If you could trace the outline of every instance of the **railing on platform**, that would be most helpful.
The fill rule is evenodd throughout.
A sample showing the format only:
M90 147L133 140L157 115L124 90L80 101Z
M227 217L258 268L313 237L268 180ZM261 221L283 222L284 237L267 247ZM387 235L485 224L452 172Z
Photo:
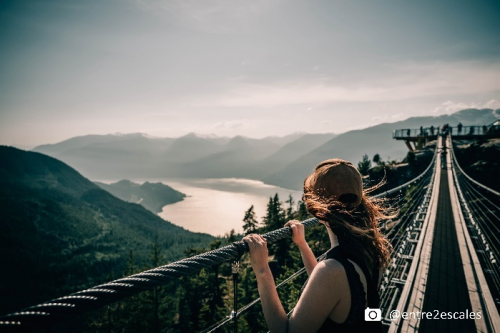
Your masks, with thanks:
M491 136L497 136L500 132L500 126L488 126L485 125L481 126L462 126L448 127L447 129L443 129L443 127L435 126L423 127L419 129L399 129L393 131L393 139L410 139L430 137L435 137L438 135L445 133L454 136L468 138L466 137L474 138L480 136L488 137Z
M411 138L429 136L435 136L441 134L441 132L439 126L435 126L437 127L428 127L420 129L404 129L394 130L393 133L393 138Z

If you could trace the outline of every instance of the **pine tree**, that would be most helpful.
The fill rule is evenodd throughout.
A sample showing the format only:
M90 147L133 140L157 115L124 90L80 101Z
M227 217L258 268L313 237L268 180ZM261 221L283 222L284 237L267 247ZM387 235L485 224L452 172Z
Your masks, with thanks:
M224 308L224 302L223 298L224 294L225 280L219 276L221 265L229 265L227 264L222 264L218 265L213 265L210 270L207 269L206 288L207 286L207 299L200 310L201 324L200 328L210 326L213 322L221 319L227 312ZM210 243L210 250L214 250L218 248L222 245L222 241L219 238Z
M230 232L225 234L226 242L226 244L230 244L237 241L237 236L234 229L231 229Z
M263 217L264 231L267 232L272 230L272 225L274 217L273 216L274 209L273 206L274 206L274 202L272 197L270 197L267 206L266 215Z
M155 286L151 292L150 292L152 300L153 305L154 325L154 331L158 333L160 332L160 309L159 298L160 288ZM157 267L161 265L164 259L163 256L163 250L160 245L158 239L158 235L156 235L153 243L151 247L150 261L153 267Z
M377 154L379 153L375 154L373 158L373 162L377 164L377 165L381 163L381 158L379 154Z
M256 216L253 205L251 205L251 206L245 213L243 220L244 224L243 226L244 234L247 235L251 233L255 233L257 231L258 227L258 222L256 218Z
M303 221L309 218L310 216L308 212L305 204L303 201L299 201L299 205L298 218L300 221Z
M204 268L196 274L185 275L179 278L180 284L177 297L179 302L178 309L178 321L176 327L180 332L190 332L199 331L207 326L211 319L209 317L206 305L208 301L211 287L210 273ZM185 251L187 257L189 257L205 252L205 249L194 249L192 248Z
M133 274L137 272L138 267L136 265L135 261L135 257L132 250L130 250L129 253L129 257L127 261L127 267L125 272L125 276L128 276Z
M266 231L272 231L283 227L286 222L286 212L282 207L281 203L279 199L279 195L276 193L274 197L270 199L268 206L267 213L264 219ZM290 260L289 251L291 244L291 238L286 238L278 241L273 244L268 244L269 254L274 255L274 259L277 265L276 264L277 269L276 272L279 276L283 271L282 267Z
M285 211L283 210L279 197L278 193L276 193L273 199L272 212L271 217L272 215L272 219L271 226L272 230L275 230L283 227L286 221Z
M371 167L371 162L367 154L363 155L362 161L358 163L358 168L359 172L363 175L367 175L369 170Z
M294 205L295 203L291 194L289 194L289 199L285 202L288 203L288 207L286 211L286 219L291 219L292 216L294 211Z
M265 217L263 218L264 226L266 232L272 231L283 227L286 221L286 214L282 207L279 199L279 195L276 193L274 197L270 197L267 207L267 211Z

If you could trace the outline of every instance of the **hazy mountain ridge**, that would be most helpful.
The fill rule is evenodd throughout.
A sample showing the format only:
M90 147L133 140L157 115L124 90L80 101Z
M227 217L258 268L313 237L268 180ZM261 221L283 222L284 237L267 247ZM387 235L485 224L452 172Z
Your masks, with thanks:
M282 137L268 137L261 139L256 139L240 136L230 137L204 136L193 133L175 139L167 138L150 138L141 134L119 135L104 135L101 143L96 135L73 138L54 145L42 145L34 148L33 151L44 153L61 160L76 168L87 177L96 179L176 177L192 177L197 178L216 177L237 177L259 179L275 171L267 169L274 166L259 162L270 157L285 146L301 140L304 136L309 137L311 147L318 146L324 141L322 137L329 136L334 134L317 134L295 133ZM305 148L298 148L299 153ZM283 163L279 164L275 167L281 167Z
M214 238L210 235L190 232L162 219L139 205L125 202L104 191L64 163L43 154L23 151L12 147L0 146L0 241L0 264L3 270L10 273L0 275L1 313L17 310L25 306L46 300L103 282L113 273L115 278L122 275L131 251L138 266L148 262L152 244L157 239L168 260L176 260L182 258L187 247L204 247Z
M40 145L32 149L34 152L61 153L73 149L79 148L97 143L97 144L101 145L124 142L135 140L145 139L151 142L156 142L168 145L169 141L173 143L174 139L168 138L154 138L142 133L119 134L98 135L88 135L71 138L58 143Z
M276 152L280 147L278 144L262 140L246 138L241 136L235 136L224 146L223 151L212 154L188 163L184 163L179 174L181 177L204 178L224 178L229 177L257 179L261 177L263 170L259 168L258 162L264 158Z
M153 213L159 213L165 205L175 203L183 200L186 196L185 194L178 191L167 185L160 183L152 183L146 182L142 184L134 183L128 180L122 180L116 183L108 184L97 182L93 182L98 186L122 200L133 203L136 203L141 205Z
M305 134L281 147L278 151L264 159L259 163L263 171L272 172L271 170L279 170L295 160L300 156L310 151L312 147L318 147L336 136L334 133L327 133L325 134Z
M262 180L266 183L292 189L300 189L304 178L316 164L327 158L338 157L357 163L365 153L371 157L378 152L384 160L403 158L407 154L407 149L403 142L392 140L392 130L407 128L417 129L421 126L441 126L446 123L455 126L460 122L464 125L484 125L492 122L500 116L500 110L482 109L466 109L450 115L419 117L414 117L394 123L385 123L363 129L350 131L338 135L332 134L317 134L295 133L281 138L271 137L260 139L253 139L240 136L232 137L203 136L192 133L176 139L155 139L154 149L145 135L130 135L127 142L123 137L114 141L108 136L104 136L104 143L97 143L95 136L91 136L89 144L82 147L83 137L76 140L78 144L69 145L73 139L63 141L61 145L74 148L63 150L51 145L46 153L70 164L87 177L97 179L179 177L202 178L238 177ZM45 152L47 146L39 146L33 150Z
M262 141L271 142L281 146L283 146L300 138L309 133L303 132L296 132L282 137L274 136L269 136L262 139Z
M489 109L466 109L453 114L434 117L414 117L394 123L385 123L364 129L351 131L341 134L330 140L319 147L298 158L287 166L270 176L263 179L266 183L286 188L298 190L302 189L304 179L318 163L326 159L335 157L344 159L356 165L361 159L364 154L368 154L371 159L376 152L385 160L402 158L406 155L408 150L403 142L392 139L392 132L397 129L416 129L420 127L441 126L446 123L455 126L460 122L465 126L490 124L500 116L500 109L495 110Z

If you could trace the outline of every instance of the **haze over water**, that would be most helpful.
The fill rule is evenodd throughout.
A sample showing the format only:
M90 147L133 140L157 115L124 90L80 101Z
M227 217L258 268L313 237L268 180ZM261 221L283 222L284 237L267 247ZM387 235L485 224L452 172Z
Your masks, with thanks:
M257 220L262 223L262 218L266 213L267 205L270 197L278 193L284 208L288 206L285 202L290 194L294 197L296 210L297 203L301 198L303 192L290 190L266 184L260 181L234 178L212 179L146 179L150 182L161 182L187 195L183 201L164 206L162 212L158 214L162 218L191 231L207 233L216 236L221 236L233 229L238 233L242 231L244 213L253 204L256 214ZM142 183L146 181L145 179L134 179L133 182Z

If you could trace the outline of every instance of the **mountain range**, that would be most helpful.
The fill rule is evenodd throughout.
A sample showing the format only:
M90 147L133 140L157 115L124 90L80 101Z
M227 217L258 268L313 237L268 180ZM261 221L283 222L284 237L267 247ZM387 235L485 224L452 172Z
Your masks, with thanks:
M404 143L392 139L392 132L397 129L428 127L429 126L439 127L446 123L455 126L460 122L465 126L472 125L483 125L491 123L500 117L500 110L484 109L467 109L449 115L418 117L414 117L394 123L385 123L363 129L349 131L338 135L330 133L319 134L296 133L283 137L269 137L261 139L254 139L241 136L232 137L202 136L192 133L179 138L152 138L142 134L110 135L99 136L95 135L73 138L56 144L37 146L32 150L55 157L69 164L90 179L143 178L178 177L183 178L218 178L235 177L261 180L266 183L294 190L301 189L303 180L316 164L328 158L339 157L357 164L365 153L371 157L377 153L385 160L403 158L408 151Z
M292 189L301 189L305 178L319 162L329 158L335 157L350 161L356 165L361 159L364 154L368 154L370 158L377 153L385 160L400 159L406 156L408 150L403 142L392 139L392 132L397 129L417 129L421 127L440 127L444 124L455 126L460 123L465 126L490 124L500 116L500 109L495 111L490 109L467 109L452 114L435 117L414 117L394 123L386 123L363 129L350 131L337 136L319 147L301 156L277 172L263 179L266 183Z

